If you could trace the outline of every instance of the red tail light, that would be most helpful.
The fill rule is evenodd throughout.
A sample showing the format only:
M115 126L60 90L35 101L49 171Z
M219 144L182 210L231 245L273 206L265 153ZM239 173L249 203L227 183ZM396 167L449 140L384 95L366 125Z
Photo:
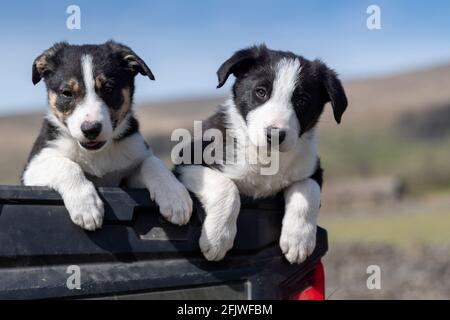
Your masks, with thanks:
M289 284L284 291L283 296L284 299L293 300L325 300L325 280L324 269L323 265L320 260L314 268L305 276L298 279L288 279Z

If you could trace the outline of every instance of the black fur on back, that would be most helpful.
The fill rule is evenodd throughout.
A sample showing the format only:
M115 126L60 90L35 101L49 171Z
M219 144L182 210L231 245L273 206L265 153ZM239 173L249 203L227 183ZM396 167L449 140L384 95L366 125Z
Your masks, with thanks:
M33 145L32 149L29 155L24 169L22 173L21 180L22 185L23 183L23 173L28 164L33 157L38 154L41 150L45 148L48 142L57 139L60 133L58 128L54 125L47 119L45 117L39 134Z
M321 166L320 159L318 159L316 169L314 173L310 178L311 179L317 182L321 189L322 189L323 181L323 170Z

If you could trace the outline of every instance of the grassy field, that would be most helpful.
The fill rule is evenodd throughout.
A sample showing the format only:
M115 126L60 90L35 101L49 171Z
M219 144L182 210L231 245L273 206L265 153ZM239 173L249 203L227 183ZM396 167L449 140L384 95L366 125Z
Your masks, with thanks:
M415 213L411 214L383 214L378 216L329 219L324 219L320 224L328 230L330 243L333 244L342 242L346 243L387 244L392 245L407 246L416 244L425 245L450 244L450 207L448 211Z
M399 133L391 128L387 128L383 130L362 132L354 134L347 132L321 135L319 147L327 177L332 179L350 176L370 177L384 175L393 175L405 182L409 192L420 193L450 188L450 168L449 164L450 154L450 136L445 136L439 139L431 140L410 139L401 137Z

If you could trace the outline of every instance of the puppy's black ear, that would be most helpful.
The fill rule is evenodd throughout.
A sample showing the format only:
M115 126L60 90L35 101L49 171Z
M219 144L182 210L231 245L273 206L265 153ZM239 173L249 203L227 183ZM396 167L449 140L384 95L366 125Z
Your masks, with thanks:
M221 65L217 72L218 80L218 84L217 88L222 87L226 82L230 74L232 74L238 77L248 71L255 62L261 55L263 51L268 49L263 45L255 46L245 49L238 51Z
M332 107L335 120L339 124L341 121L342 116L346 109L348 104L348 101L343 87L341 82L338 78L337 73L333 70L329 68L323 63L316 60L315 62L319 64L321 80L324 86L326 93L325 102L331 102Z
M65 42L59 42L50 48L46 50L34 60L32 67L32 81L35 86L43 78L49 75L56 67L54 59L58 52L69 44Z
M112 41L108 41L106 44L117 56L125 62L127 67L136 74L139 73L150 78L152 80L156 80L152 72L145 62L129 47L119 43Z

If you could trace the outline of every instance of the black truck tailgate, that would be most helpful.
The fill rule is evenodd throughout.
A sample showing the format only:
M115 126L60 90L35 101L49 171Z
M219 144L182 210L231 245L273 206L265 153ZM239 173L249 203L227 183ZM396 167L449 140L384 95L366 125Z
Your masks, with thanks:
M195 203L193 216L189 224L181 227L166 222L158 212L158 208L150 199L147 191L139 189L99 188L99 193L105 204L105 220L102 228L94 232L85 231L72 223L60 197L56 192L44 188L0 186L0 299L83 298L214 299L281 299L280 286L290 277L298 278L309 272L327 250L327 238L325 230L318 228L317 237L317 246L313 254L302 265L291 265L284 259L278 246L284 200L280 197L255 202L244 199L238 221L238 232L233 249L222 262L208 262L202 256L198 244L204 212L199 204ZM69 287L67 283L73 269L73 265L80 270L80 289Z

